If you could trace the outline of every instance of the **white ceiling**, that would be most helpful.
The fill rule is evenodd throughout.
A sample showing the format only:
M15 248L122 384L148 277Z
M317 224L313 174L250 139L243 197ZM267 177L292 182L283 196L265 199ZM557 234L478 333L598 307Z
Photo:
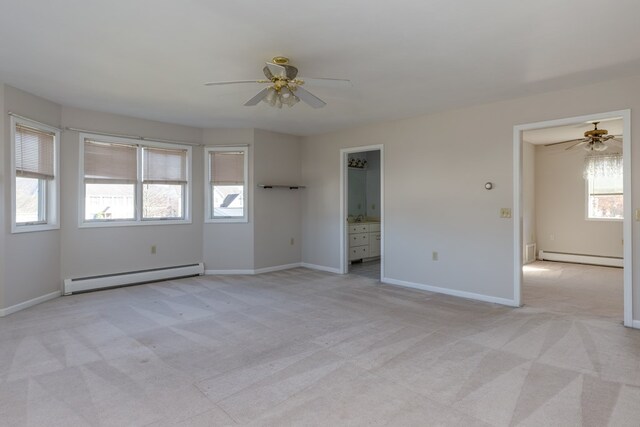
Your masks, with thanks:
M532 130L523 132L523 140L534 145L541 145L575 139L583 138L585 131L594 129L592 122L585 122L585 123L556 127ZM607 130L610 135L623 135L623 121L620 117L616 119L606 119L599 121L598 128Z
M640 2L636 0L543 0L529 1L497 0L428 0L402 1L326 0L319 2L276 0L271 1L157 0L2 0L0 19L0 81L66 105L202 127L255 127L302 135L320 133L374 121L394 119L636 74L640 74ZM329 104L319 111L302 104L277 110L262 103L255 107L242 107L243 103L259 90L259 85L204 87L206 81L261 78L263 62L276 55L287 55L300 70L300 76L346 78L353 80L353 88L345 91L306 87Z

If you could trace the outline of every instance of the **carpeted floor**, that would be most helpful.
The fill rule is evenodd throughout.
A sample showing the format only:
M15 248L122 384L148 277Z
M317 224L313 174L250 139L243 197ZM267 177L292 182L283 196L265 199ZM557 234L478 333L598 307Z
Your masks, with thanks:
M564 312L535 303L537 292L525 288L525 308L516 309L380 284L374 280L352 275L340 276L302 268L254 276L214 276L190 278L61 298L0 319L0 425L74 426L79 425L319 425L323 426L360 425L424 426L431 425L532 425L638 425L640 413L640 331L625 329L609 317L579 310Z
M537 262L523 266L524 278L522 294L522 301L526 306L535 307L562 314L592 315L609 319L615 322L622 322L624 306L623 295L623 269L619 268L552 262L537 261Z

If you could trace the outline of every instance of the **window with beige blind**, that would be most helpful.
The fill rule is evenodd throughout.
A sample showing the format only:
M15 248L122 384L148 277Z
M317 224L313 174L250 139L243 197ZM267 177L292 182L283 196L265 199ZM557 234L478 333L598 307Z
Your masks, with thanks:
M205 150L206 164L208 172L208 184L206 194L206 221L211 222L246 222L248 217L247 210L248 155L248 147L210 147Z
M187 149L175 149L142 147L143 157L143 219L184 219L184 197L187 180L186 174L187 168Z
M12 193L12 232L34 231L58 228L58 151L59 131L51 127L12 116L11 120L12 148L12 175L13 180Z
M81 139L81 157L83 161L83 179L84 201L81 225L132 225L145 223L176 222L188 221L187 198L189 183L189 167L191 160L191 148L174 144L143 142L131 139L82 134Z

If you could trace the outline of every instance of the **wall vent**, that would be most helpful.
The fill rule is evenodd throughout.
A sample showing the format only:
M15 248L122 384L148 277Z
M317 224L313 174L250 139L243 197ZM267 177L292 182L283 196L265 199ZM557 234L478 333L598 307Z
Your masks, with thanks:
M526 264L533 263L536 259L536 246L535 242L530 244L526 244L525 246L523 263Z

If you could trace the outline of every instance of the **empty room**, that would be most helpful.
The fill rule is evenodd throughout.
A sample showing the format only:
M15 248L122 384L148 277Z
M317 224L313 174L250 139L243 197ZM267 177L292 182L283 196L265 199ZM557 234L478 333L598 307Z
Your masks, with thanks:
M24 0L0 3L0 426L365 426L559 426L638 426L640 418L640 148L634 129L640 129L640 4L633 1L435 1L298 3L286 0L233 2L148 0L99 2Z

